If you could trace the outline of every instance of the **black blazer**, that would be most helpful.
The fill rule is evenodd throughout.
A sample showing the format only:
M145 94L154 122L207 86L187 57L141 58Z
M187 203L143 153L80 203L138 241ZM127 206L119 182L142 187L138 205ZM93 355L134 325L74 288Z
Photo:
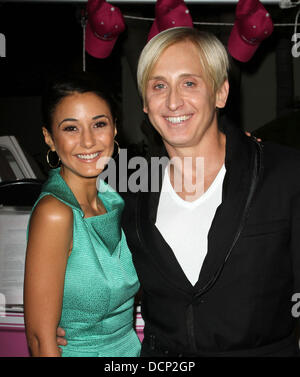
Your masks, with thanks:
M208 250L196 284L192 286L179 265L173 252L163 238L155 225L158 202L160 193L142 192L134 194L124 193L125 205L123 226L142 287L142 313L145 324L142 355L209 356L251 356L280 355L293 356L298 353L297 336L295 336L296 320L291 314L293 293L300 292L300 155L298 151L270 143L260 144L235 127L227 125L224 131L226 135L226 156L225 161L226 173L223 185L222 203L217 210L208 235Z

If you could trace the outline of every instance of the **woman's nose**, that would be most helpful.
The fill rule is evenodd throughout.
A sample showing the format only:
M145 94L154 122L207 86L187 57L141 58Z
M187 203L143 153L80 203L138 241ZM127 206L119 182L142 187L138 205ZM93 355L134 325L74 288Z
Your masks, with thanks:
M95 138L93 133L92 130L86 130L82 132L81 139L81 146L85 148L92 148L95 144Z

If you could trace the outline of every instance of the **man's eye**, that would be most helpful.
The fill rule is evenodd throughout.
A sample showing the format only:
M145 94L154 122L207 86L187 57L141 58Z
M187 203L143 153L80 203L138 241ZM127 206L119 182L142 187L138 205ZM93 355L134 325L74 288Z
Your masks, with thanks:
M153 87L156 89L162 89L166 86L162 83L158 83L160 84L157 84Z
M185 86L190 87L191 87L195 86L195 83L191 81L187 81L186 83L185 81Z

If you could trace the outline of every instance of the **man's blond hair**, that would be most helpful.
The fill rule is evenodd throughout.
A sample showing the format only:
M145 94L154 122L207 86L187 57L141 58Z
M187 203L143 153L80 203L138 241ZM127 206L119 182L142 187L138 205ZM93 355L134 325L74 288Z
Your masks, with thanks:
M200 31L194 28L184 27L176 27L174 28L168 29L160 33L150 40L143 49L139 59L137 71L137 81L139 90L145 105L145 98L146 88L152 71L161 54L169 47L177 43L184 41L189 41L195 45L199 52L200 63L203 70L204 75L208 82L214 94L220 89L223 83L228 77L229 61L227 51L219 39L212 34Z

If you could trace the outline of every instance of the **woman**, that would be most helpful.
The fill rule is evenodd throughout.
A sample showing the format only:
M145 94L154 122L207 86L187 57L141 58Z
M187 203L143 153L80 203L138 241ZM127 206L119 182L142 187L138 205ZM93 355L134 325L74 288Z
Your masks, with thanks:
M114 107L108 96L98 90L97 85L92 83L86 76L56 82L50 87L43 103L44 121L43 132L46 144L50 147L47 160L53 164L49 159L55 151L61 163L61 167L52 170L34 207L30 221L26 257L24 292L24 305L27 340L33 356L61 356L61 351L56 343L56 330L59 325L66 331L67 346L63 346L62 356L138 356L140 351L140 343L133 327L133 301L139 285L126 240L120 225L120 221L124 203L118 194L104 182L100 182L100 193L96 187L96 180L101 171L99 167L101 160L112 156L114 149L114 138L117 132Z

